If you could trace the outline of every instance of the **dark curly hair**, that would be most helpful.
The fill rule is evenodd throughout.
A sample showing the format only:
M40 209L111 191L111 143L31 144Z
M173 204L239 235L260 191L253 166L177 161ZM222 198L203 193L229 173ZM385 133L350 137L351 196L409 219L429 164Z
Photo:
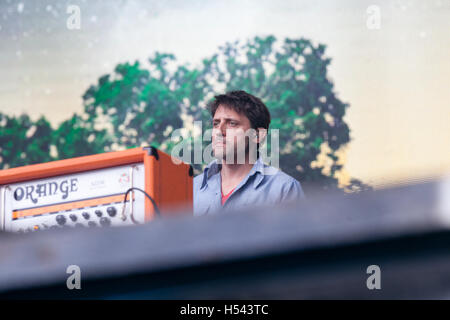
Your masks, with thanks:
M212 101L208 104L208 108L213 118L219 105L224 105L232 109L238 113L243 114L248 118L253 129L262 128L268 130L271 120L270 112L264 103L258 98L242 90L237 91L231 91L220 95L216 95Z

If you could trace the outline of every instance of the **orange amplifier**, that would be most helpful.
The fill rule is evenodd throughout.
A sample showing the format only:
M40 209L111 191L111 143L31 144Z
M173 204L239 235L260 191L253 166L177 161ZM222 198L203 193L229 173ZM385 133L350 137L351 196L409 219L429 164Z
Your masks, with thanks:
M66 227L77 227L116 226L141 224L153 219L157 215L168 215L183 212L192 213L193 171L191 166L153 147L145 147L50 162L9 169L0 171L0 230L15 232L25 232Z

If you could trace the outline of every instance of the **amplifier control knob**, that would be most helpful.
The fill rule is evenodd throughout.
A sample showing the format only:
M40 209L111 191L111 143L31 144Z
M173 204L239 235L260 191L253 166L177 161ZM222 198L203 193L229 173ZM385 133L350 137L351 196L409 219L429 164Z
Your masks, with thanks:
M100 220L100 223L103 227L107 227L111 225L111 223L110 219L106 217L102 217Z
M74 214L70 214L70 216L69 216L72 221L75 222L77 221L77 216Z
M117 213L117 211L115 207L108 207L107 210L107 212L110 217L114 217Z
M95 227L98 225L93 221L89 221L88 224L89 227Z
M102 217L102 211L100 210L96 210L95 213L98 217Z
M82 215L86 220L89 220L90 216L88 212L83 212Z
M56 222L60 225L64 225L66 222L66 217L63 215L60 215L56 216Z

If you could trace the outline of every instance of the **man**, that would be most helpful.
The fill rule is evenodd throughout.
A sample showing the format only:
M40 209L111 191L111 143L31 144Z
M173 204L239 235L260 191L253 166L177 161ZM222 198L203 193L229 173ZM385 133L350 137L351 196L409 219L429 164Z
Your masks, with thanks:
M273 167L264 164L259 156L259 144L263 142L267 134L271 118L268 109L260 99L244 91L234 91L221 95L215 96L214 100L207 106L213 119L212 138L212 148L213 154L216 159L207 166L202 173L194 178L194 216L216 213L227 209L237 209L254 205L274 205L278 203L300 199L305 197L300 183L292 177ZM256 157L252 151L255 144L257 151Z

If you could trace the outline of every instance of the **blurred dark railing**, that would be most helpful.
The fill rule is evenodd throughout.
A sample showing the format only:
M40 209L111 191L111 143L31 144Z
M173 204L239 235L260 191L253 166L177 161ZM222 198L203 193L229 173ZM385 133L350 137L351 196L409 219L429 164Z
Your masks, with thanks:
M219 215L154 220L146 225L131 227L92 229L64 229L25 234L0 234L0 299L28 298L99 299L363 299L450 298L450 180L443 179L432 182L344 196L332 195L310 198L305 201L276 207L257 207L238 212L229 212ZM66 286L67 275L66 270L69 265L78 265L81 271L81 290L69 290ZM381 289L368 290L366 283L369 276L366 271L369 265L378 265L381 271Z

